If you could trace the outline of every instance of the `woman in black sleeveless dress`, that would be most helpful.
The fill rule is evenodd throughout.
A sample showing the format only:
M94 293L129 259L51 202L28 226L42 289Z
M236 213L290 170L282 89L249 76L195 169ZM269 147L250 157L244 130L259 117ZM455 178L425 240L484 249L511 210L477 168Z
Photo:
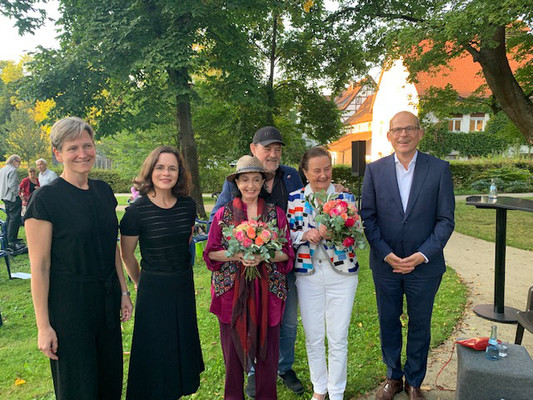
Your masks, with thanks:
M124 322L131 317L132 307L123 272L117 245L118 223L115 211L117 202L109 185L103 181L88 179L96 154L93 138L93 129L79 118L69 117L55 123L51 131L51 140L57 160L63 163L64 169L60 177L33 194L27 208L25 225L32 273L32 293L38 330L38 347L50 359L55 392L57 400L120 400L122 391L123 360L120 313Z
M134 182L142 196L127 208L120 225L122 256L129 274L138 289L126 399L131 400L171 400L196 392L200 382L199 374L204 369L197 325L193 274L190 258L189 245L195 221L196 203L188 196L190 188L190 178L180 153L173 147L162 146L155 149L144 162L139 175ZM140 267L134 253L138 242L140 244L141 258Z

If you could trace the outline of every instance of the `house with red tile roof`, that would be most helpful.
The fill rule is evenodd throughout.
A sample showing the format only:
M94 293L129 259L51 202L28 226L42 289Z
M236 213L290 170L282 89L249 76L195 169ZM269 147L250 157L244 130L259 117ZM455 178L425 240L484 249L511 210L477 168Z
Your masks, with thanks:
M418 115L419 103L421 98L430 95L430 88L443 89L450 85L457 93L459 99L465 99L475 94L479 96L489 96L490 91L487 87L479 64L473 62L472 58L466 52L464 56L451 59L444 67L428 72L421 72L416 75L414 82L410 80L408 71L401 59L389 63L382 69L375 92L366 99L355 112L344 119L345 134L339 139L331 143L327 146L332 155L334 164L352 164L351 151L352 141L366 141L366 158L368 162L372 161L392 153L392 148L386 137L389 122L393 115L402 110L408 110ZM449 130L460 132L483 131L491 115L482 111L477 113L451 115L449 121ZM518 63L510 58L511 69L516 70ZM436 118L431 114L427 116L430 122L438 122ZM344 93L338 99L345 98Z
M347 89L342 92L340 96L336 97L334 100L339 110L342 110L341 121L344 123L354 114L370 95L375 92L376 84L374 80L369 76L356 83L352 82Z

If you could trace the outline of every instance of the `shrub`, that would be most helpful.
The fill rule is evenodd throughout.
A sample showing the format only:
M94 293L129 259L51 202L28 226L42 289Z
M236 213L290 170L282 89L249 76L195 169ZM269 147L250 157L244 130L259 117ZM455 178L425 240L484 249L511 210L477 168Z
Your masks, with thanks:
M516 143L505 136L492 133L482 132L450 132L441 124L427 125L424 132L426 132L419 145L421 151L427 152L439 157L443 157L448 155L454 150L458 152L461 156L472 157L482 157L494 154L499 154Z
M360 178L362 186L362 177L358 177L352 176L351 169L351 165L334 165L333 168L333 174L332 178L334 183L339 183L348 188L352 193L357 194L358 188L358 184Z

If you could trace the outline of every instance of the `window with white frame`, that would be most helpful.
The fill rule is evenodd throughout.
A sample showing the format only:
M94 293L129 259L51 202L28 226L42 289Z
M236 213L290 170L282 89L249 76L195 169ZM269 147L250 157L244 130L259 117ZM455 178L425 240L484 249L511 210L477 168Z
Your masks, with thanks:
M482 113L477 113L475 114L471 114L470 117L470 121L469 130L470 132L477 131L483 131L485 127L485 115Z
M458 117L454 117L449 120L448 129L449 131L454 132L460 132L461 130L461 128L462 118Z

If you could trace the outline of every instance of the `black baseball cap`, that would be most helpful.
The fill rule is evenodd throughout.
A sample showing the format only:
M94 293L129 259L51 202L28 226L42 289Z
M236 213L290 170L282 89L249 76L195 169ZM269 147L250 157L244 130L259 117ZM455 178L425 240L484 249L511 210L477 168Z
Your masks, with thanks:
M256 131L253 138L253 144L260 144L264 146L274 143L280 143L281 145L285 145L282 139L281 133L277 128L270 126L265 126Z

